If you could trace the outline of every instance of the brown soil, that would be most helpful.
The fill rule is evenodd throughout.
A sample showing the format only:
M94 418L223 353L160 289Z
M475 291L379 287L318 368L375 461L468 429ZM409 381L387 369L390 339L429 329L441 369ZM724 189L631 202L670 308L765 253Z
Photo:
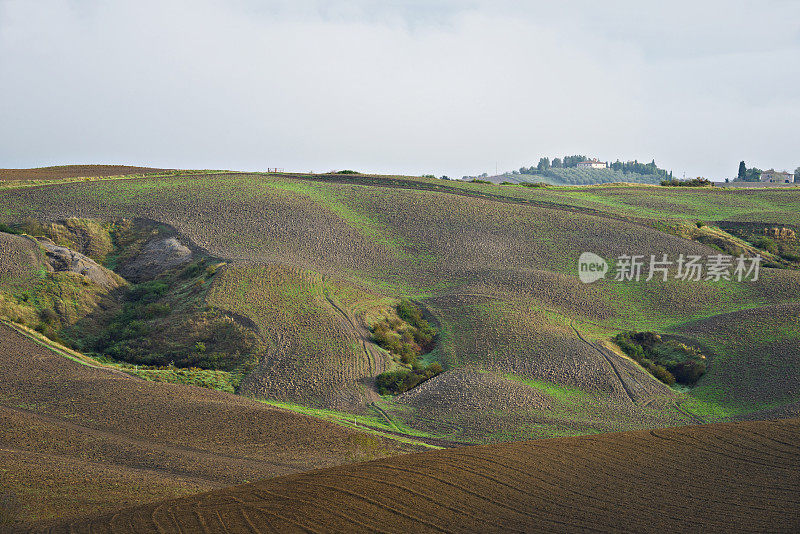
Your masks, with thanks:
M0 325L0 504L9 495L23 504L15 519L26 522L80 516L244 482L344 463L372 459L414 450L409 446L262 404L247 398L191 386L150 382L69 361L5 325Z
M167 169L118 165L65 165L58 166L22 169L0 169L0 180L37 180L82 177L90 177L113 176L135 174L142 174L163 171Z
M747 531L798 532L800 520L800 419L698 426L462 448L418 454L297 474L120 511L114 514L58 525L49 532L446 532L588 532Z

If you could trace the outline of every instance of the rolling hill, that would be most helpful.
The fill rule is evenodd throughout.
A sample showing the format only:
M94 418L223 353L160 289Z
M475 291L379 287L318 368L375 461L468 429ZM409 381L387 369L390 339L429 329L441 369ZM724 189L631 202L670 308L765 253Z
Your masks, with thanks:
M0 191L0 214L7 221L58 221L72 216L109 223L120 218L157 221L199 252L227 263L218 273L200 281L199 304L243 320L263 341L258 367L241 381L240 391L289 406L356 414L388 427L460 442L480 442L614 431L703 422L799 401L796 391L765 403L748 403L753 392L735 388L722 395L704 395L723 368L713 364L694 394L672 390L657 381L635 363L604 345L616 333L634 328L678 334L684 324L755 307L767 308L780 316L800 296L800 275L792 269L763 269L760 280L746 283L667 280L635 283L605 280L586 286L576 279L575 264L582 251L595 251L610 259L625 254L712 255L719 250L675 230L699 221L712 226L734 221L796 226L797 191L685 190L644 186L535 189L412 178L361 175L187 174L59 184ZM446 372L402 397L379 398L371 384L376 374L399 365L371 341L367 319L399 297L410 297L426 309L441 331L435 349L425 360L441 362ZM796 372L794 352L788 351L784 368ZM714 353L717 344L692 336ZM502 400L505 391L516 391L512 399ZM475 383L466 394L463 383Z
M41 180L86 177L97 177L131 175L163 172L168 169L122 165L64 165L59 166L18 169L0 169L0 180Z
M511 172L489 177L485 179L494 183L510 182L515 183L544 183L554 185L574 186L613 183L658 184L664 177L660 175L648 174L642 174L634 172L624 172L610 168L600 169L587 169L571 167L573 168L552 168L546 171L534 174Z
M593 435L564 445L630 440L632 456L606 462L644 462L667 469L677 461L695 462L683 445L650 459L639 439L654 440L664 432L725 445L735 438L709 430L669 430L607 436L603 434L767 417L796 417L800 406L797 307L800 303L800 272L791 256L758 248L760 235L791 241L800 229L800 191L664 188L645 185L529 188L397 176L176 172L47 183L7 182L0 190L0 316L17 324L1 327L0 410L4 417L2 476L25 522L94 514L266 478L434 447ZM577 280L577 259L586 250L612 260L622 255L667 256L763 253L767 262L756 281L602 280L586 285ZM694 387L667 387L610 341L617 334L630 330L654 332L701 349L709 366ZM393 326L399 344L414 342L398 312L401 299L408 299L437 331L433 343L419 356L418 369L438 362L444 371L400 395L380 395L374 381L383 371L412 372L399 355L380 345L370 330L382 321ZM520 506L565 506L573 492L552 501L527 501L509 488ZM532 515L514 510L510 519L525 530ZM664 478L687 484L684 465ZM503 444L496 454L528 455ZM400 516L417 522L427 515L404 512ZM675 502L675 488L660 496ZM532 450L554 450L537 441Z
M111 514L63 523L43 531L55 533L200 532L652 532L679 531L728 532L793 532L800 528L800 507L797 498L800 488L799 419L789 420L722 424L452 449L411 455L291 475L119 511Z

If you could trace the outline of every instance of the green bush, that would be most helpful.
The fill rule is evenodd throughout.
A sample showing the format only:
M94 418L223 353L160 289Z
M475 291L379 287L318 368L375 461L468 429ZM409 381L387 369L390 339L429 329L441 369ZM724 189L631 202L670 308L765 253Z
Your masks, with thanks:
M394 394L400 394L413 388L425 381L443 372L442 366L438 362L434 362L425 368L419 369L389 371L381 374L376 377L375 385L381 395Z
M754 240L752 244L756 247L766 251L772 254L779 254L779 247L777 242L773 239L769 237L761 237Z
M14 227L5 223L0 223L0 232L2 232L12 234L18 234L22 233L21 231Z
M165 294L168 290L169 286L166 282L157 280L155 281L145 282L131 286L128 291L128 299L132 301L140 301L146 303L153 302Z
M189 264L182 270L180 274L180 278L185 279L192 278L198 276L202 272L204 268L204 264L203 260L197 260Z
M372 329L372 338L374 342L394 355L405 364L413 365L419 356L430 349L436 335L437 331L428 321L424 319L421 311L409 299L402 299L396 309L398 318L387 318L374 325Z
M703 178L697 177L697 178L686 180L671 179L663 180L660 183L661 186L665 186L702 187L708 187L714 185L710 180Z
M705 357L700 350L675 340L663 340L661 336L652 332L623 332L613 338L614 342L629 356L659 380L668 385L676 383L693 386L706 371Z

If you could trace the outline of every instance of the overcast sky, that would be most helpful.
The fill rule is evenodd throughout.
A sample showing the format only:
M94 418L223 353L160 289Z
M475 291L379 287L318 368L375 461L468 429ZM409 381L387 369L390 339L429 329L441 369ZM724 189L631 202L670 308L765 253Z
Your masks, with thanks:
M326 170L349 168L364 171L457 176L512 169L537 163L539 155L584 154L606 160L621 158L655 161L680 176L733 177L742 158L751 166L791 170L800 165L800 2L794 0L501 2L467 1L182 1L0 0L0 168L72 163L122 163L187 168Z

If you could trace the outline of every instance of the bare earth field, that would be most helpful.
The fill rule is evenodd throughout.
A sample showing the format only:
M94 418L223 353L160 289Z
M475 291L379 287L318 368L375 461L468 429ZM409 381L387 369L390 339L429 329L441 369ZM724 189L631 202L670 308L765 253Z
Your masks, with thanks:
M120 165L65 165L58 166L22 169L0 169L0 180L40 180L66 178L89 177L118 176L122 175L151 173L167 170L155 168Z
M63 357L5 325L0 325L0 495L19 503L15 518L26 522L83 515L268 477L416 450L399 443L279 409L243 397L197 387L143 381L122 373L89 367Z
M45 531L54 533L217 532L663 532L675 531L710 532L796 532L800 526L800 419L722 424L461 448L411 455L281 477L174 500L160 502L88 519L67 522Z

